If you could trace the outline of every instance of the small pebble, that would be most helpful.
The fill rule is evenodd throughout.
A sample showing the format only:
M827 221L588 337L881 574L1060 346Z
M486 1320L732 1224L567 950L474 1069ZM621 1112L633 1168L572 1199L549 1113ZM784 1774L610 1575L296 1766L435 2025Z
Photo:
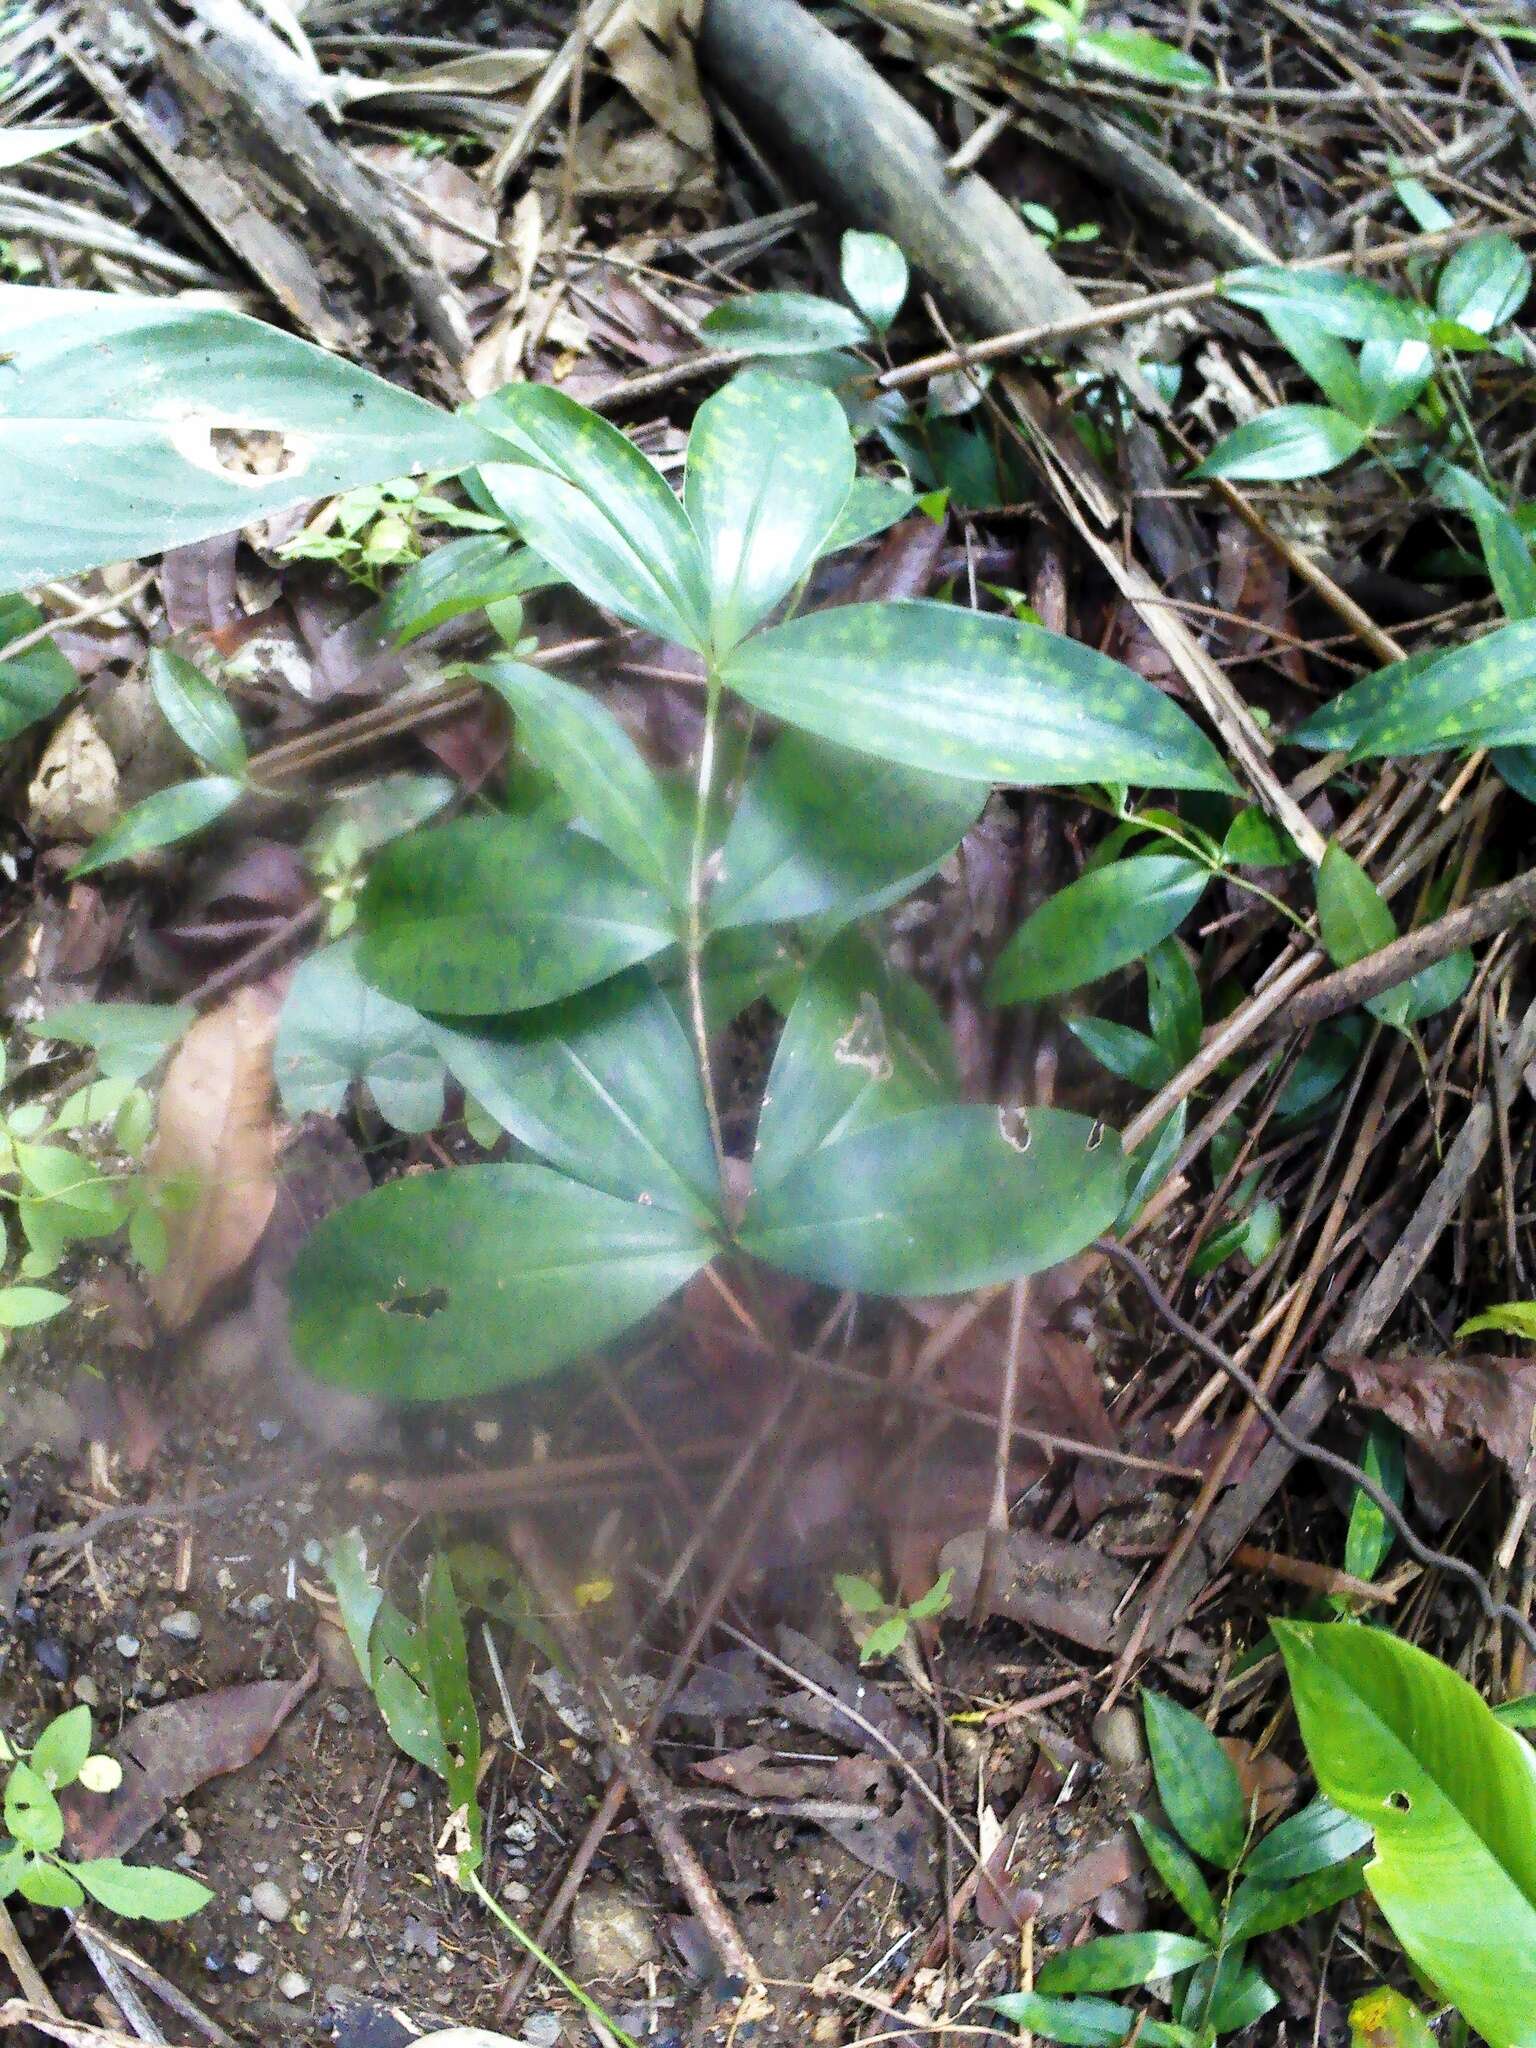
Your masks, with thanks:
M72 1690L77 1700L93 1708L100 1705L100 1690L95 1680L86 1674L75 1679Z
M245 1612L252 1621L262 1622L270 1619L274 1611L275 1603L271 1594L261 1592L251 1596L245 1604Z
M115 1647L119 1655L126 1660L132 1660L139 1655L141 1647L140 1638L129 1633L122 1633L115 1638Z
M524 2038L532 2048L553 2048L562 2040L563 2028L560 2018L552 2012L531 2013L524 2022L522 2030Z
M286 1892L269 1878L253 1887L251 1893L251 1901L256 1911L263 1919L278 1925L287 1918L291 1908L291 1902Z
M1137 1770L1146 1762L1147 1754L1141 1718L1133 1707L1118 1704L1096 1720L1093 1731L1095 1741L1101 1755L1113 1771L1126 1772Z
M309 1886L317 1885L321 1880L323 1874L319 1865L311 1861L306 1861L301 1866L300 1875L303 1883Z
M189 1645L194 1644L201 1638L202 1624L196 1613L189 1609L175 1610L159 1623L161 1634L177 1642Z
M263 1441L270 1443L277 1441L282 1434L283 1424L279 1418L265 1417L257 1421L257 1430Z
M237 1953L234 1959L234 1967L242 1975L253 1976L263 1968L264 1958L259 1952L248 1950Z
M316 1539L310 1538L303 1546L303 1555L305 1562L312 1566L320 1566L324 1561L325 1554L323 1545Z
M295 1969L284 1972L277 1981L277 1989L282 1997L291 2002L297 2002L308 1996L311 1987L308 1979Z
M327 1704L326 1711L329 1718L336 1723L344 1725L350 1722L351 1718L350 1711L342 1701L333 1700Z
M34 1644L34 1654L37 1664L45 1674L61 1684L68 1676L70 1667L68 1653L58 1640L50 1637L39 1637Z
M396 1803L399 1808L407 1810L413 1809L417 1803L417 1796L415 1792L406 1790L398 1794Z

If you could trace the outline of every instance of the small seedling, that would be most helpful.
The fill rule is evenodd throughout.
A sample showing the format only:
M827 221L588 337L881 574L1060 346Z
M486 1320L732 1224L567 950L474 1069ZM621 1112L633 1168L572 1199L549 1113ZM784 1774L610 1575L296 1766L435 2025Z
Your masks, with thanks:
M1070 228L1064 228L1054 211L1040 202L1020 202L1020 213L1027 223L1041 238L1049 248L1094 242L1099 238L1101 230L1097 224L1089 222L1080 223Z
M854 1632L859 1642L861 1666L895 1655L906 1643L913 1624L938 1617L949 1609L953 1569L946 1569L928 1591L909 1604L888 1602L875 1584L863 1576L843 1574L834 1576L834 1587L853 1621Z
M115 1857L74 1860L64 1850L65 1818L56 1794L74 1785L89 1793L110 1794L121 1784L122 1768L113 1757L94 1752L91 1710L83 1703L52 1720L27 1752L0 1735L0 1768L8 1768L2 1808L6 1840L0 1840L0 1901L16 1893L36 1906L75 1911L89 1899L124 1917L161 1922L185 1918L209 1903L214 1894L202 1883L178 1871L152 1866L132 1866Z
M360 486L326 502L303 529L279 551L285 560L312 560L334 564L350 580L377 594L388 574L420 561L424 529L436 525L470 533L500 531L501 522L443 497L437 487L442 479L402 477L377 485Z

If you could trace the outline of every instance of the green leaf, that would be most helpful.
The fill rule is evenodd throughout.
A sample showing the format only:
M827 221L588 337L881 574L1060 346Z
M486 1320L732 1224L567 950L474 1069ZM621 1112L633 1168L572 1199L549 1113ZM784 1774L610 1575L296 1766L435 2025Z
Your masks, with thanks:
M17 1762L11 1768L4 1793L3 1814L6 1830L18 1844L31 1851L47 1853L58 1849L63 1838L63 1816L53 1792L38 1771L25 1762Z
M899 245L887 235L849 229L842 236L840 274L845 292L875 333L884 333L896 318L908 293L909 279L908 263Z
M1315 884L1320 934L1326 951L1337 967L1347 967L1388 945L1399 935L1390 908L1370 877L1336 842L1329 843L1317 872ZM1366 1002L1365 1007L1383 1022L1400 1027L1407 1026L1412 1002L1409 982L1394 985Z
M1033 785L1112 780L1229 792L1235 787L1214 748L1192 722L1152 686L1097 651L1015 620L930 601L842 605L761 632L733 652L722 669L725 683L760 709L861 753L965 780Z
M1510 621L1536 618L1536 565L1526 536L1504 505L1471 472L1441 462L1427 472L1441 502L1472 519L1500 605Z
M709 594L709 639L717 659L751 632L796 585L823 550L847 499L854 474L854 448L841 408L829 391L759 369L740 373L700 407L690 433L684 494L687 511L704 553Z
M0 589L17 590L242 528L284 509L417 468L450 471L497 454L496 442L481 430L319 348L239 314L140 295L0 285L0 327L8 354L0 397L0 499L9 509L0 555ZM241 445L244 436L280 434L283 460L266 474L253 474Z
M838 1596L851 1612L862 1616L883 1612L888 1604L878 1588L862 1576L847 1574L834 1574L833 1585Z
M693 1049L674 1009L643 969L562 1001L498 1021L472 1034L438 1027L434 1043L454 1076L507 1131L564 1173L616 1196L707 1222L718 1214L720 1186Z
M1068 2044L1068 2048L1116 2048L1127 2040L1135 2026L1135 2041L1150 2048L1194 2048L1196 2036L1184 2027L1147 2018L1109 2001L1091 1997L1052 1997L1030 1992L1017 1992L990 1999L985 2003L1018 2027L1048 2039Z
M31 1750L30 1765L49 1789L56 1792L74 1783L91 1751L92 1723L89 1705L82 1704L56 1717L43 1731Z
M1367 429L1331 408L1307 403L1278 407L1242 425L1223 438L1189 474L1193 477L1280 481L1313 477L1334 469L1358 451L1368 438Z
M280 1013L274 1055L274 1074L284 1111L294 1119L313 1112L339 1116L350 1084L365 1081L383 1118L398 1130L415 1133L434 1129L444 1114L443 1059L433 1040L433 1028L417 1011L371 988L356 971L356 941L350 938L317 951L302 962L291 983Z
M987 985L988 999L994 1003L1034 1001L1066 993L1143 957L1176 929L1197 903L1210 878L1206 867L1183 856L1147 855L1125 859L1087 873L1043 903L1010 938L994 963Z
M1520 247L1507 235L1489 232L1459 246L1446 261L1437 284L1435 303L1437 315L1484 336L1518 312L1529 292L1532 267Z
M1149 1023L1154 1038L1175 1065L1182 1065L1193 1059L1200 1047L1203 1025L1203 1004L1197 976L1184 945L1177 938L1168 937L1147 955L1148 1001Z
M32 1855L20 1874L17 1887L23 1897L35 1905L54 1910L75 1910L84 1903L84 1894L81 1887L69 1870L60 1864L40 1855Z
M464 614L526 595L565 579L530 549L516 548L503 536L472 533L437 548L406 569L383 600L382 625L399 646L438 626Z
M1133 1085L1153 1091L1164 1086L1176 1070L1176 1062L1156 1040L1137 1030L1088 1014L1066 1017L1065 1024L1086 1050L1112 1073Z
M376 1665L371 1643L376 1618L385 1603L385 1594L369 1573L360 1532L353 1528L334 1539L327 1557L327 1570L337 1597L338 1610L359 1669L370 1686L375 1682Z
M28 1856L24 1850L13 1844L7 1849L0 1849L0 1901L8 1898L17 1890L20 1880L28 1865Z
M1194 2011L1202 2015L1204 2027L1210 2030L1202 2038L1239 2031L1256 2023L1277 2005L1279 1996L1251 1964L1244 1962L1242 1945L1229 1948L1213 1962L1200 1965L1186 1981L1185 2019Z
M1133 1811L1130 1818L1150 1862L1177 1904L1206 1942L1215 1942L1219 1937L1221 1917L1210 1888L1193 1858L1177 1838L1157 1826L1140 1813Z
M218 774L238 777L246 766L247 750L238 717L223 692L185 658L167 648L155 647L149 653L149 674L153 693L164 717L183 744L198 760Z
M1228 1909L1227 1936L1229 1941L1246 1940L1291 1926L1330 1910L1362 1890L1364 1861L1363 1855L1330 1865L1284 1886L1270 1886L1248 1876L1235 1889Z
M590 693L554 674L505 658L475 667L471 672L501 695L517 719L517 738L534 762L565 792L585 829L642 881L675 903L685 898L688 857L687 838L652 769L617 718Z
M1219 282L1222 297L1267 317L1272 309L1284 314L1302 314L1331 334L1357 341L1422 339L1425 320L1419 309L1371 281L1334 272L1289 270L1280 266L1255 266L1231 273Z
M1368 427L1381 427L1396 418L1420 397L1434 373L1433 351L1425 341L1406 339L1393 341L1367 341L1361 349L1358 368L1364 410L1358 417Z
M876 1625L861 1638L859 1661L861 1667L889 1656L898 1651L907 1638L909 1623L905 1611L891 1615Z
M1351 2048L1440 2048L1437 2039L1423 2015L1399 1992L1387 1986L1379 1986L1354 2002L1350 2009Z
M1499 1723L1471 1686L1437 1659L1380 1631L1349 1623L1323 1625L1276 1622L1272 1626L1288 1670L1301 1732L1324 1795L1374 1828L1376 1854L1365 1873L1368 1886L1411 1962L1451 1999L1492 2048L1530 2048L1536 2011L1536 1759L1521 1737Z
M1203 63L1168 42L1144 32L1091 30L1079 33L1072 41L1069 53L1073 59L1087 63L1096 68L1153 84L1197 91L1209 89L1216 83L1211 72Z
M422 1588L421 1629L426 1651L429 1697L448 1758L447 1782L450 1806L465 1809L471 1836L470 1869L480 1861L482 1818L475 1795L481 1751L480 1725L470 1680L467 1647L460 1605L447 1559L439 1552L434 1555Z
M1305 312L1278 306L1267 311L1266 319L1276 338L1321 389L1333 409L1360 424L1368 424L1366 396L1356 359L1338 337Z
M433 1704L425 1686L393 1658L380 1661L374 1685L375 1699L392 1742L407 1756L446 1782L451 1764Z
M753 1170L755 1191L759 1196L817 1150L854 1132L921 1108L954 1102L959 1091L949 1033L935 1004L915 980L891 966L882 951L860 934L849 932L826 948L806 975L786 1022L763 1095Z
M1287 1884L1352 1857L1370 1841L1370 1828L1321 1797L1271 1830L1253 1848L1243 1862L1244 1873L1270 1886Z
M1521 1302L1499 1304L1462 1322L1453 1333L1456 1341L1484 1332L1491 1331L1512 1335L1528 1341L1536 1341L1536 1302Z
M708 594L701 551L685 511L660 473L613 425L547 385L509 385L478 416L517 449L522 462L483 462L478 475L492 499L539 555L596 603L675 642L703 651L708 641Z
M212 1902L214 1894L208 1887L180 1871L150 1866L131 1866L116 1858L101 1858L72 1864L72 1872L86 1892L104 1907L123 1916L156 1922L168 1922L188 1917Z
M45 1013L41 1019L25 1027L39 1037L88 1047L96 1053L103 1076L141 1079L190 1025L196 1014L188 1005L113 1003L73 1003Z
M716 346L756 355L793 355L857 345L869 340L869 329L860 316L836 302L811 294L786 291L759 293L727 300L705 317L701 330Z
M1243 1853L1248 1831L1248 1816L1237 1771L1217 1740L1195 1715L1165 1696L1144 1689L1143 1710L1150 1754L1158 1789L1167 1817L1187 1845L1198 1855L1226 1869L1235 1868Z
M404 1003L453 1015L500 1013L557 1001L662 951L674 941L670 911L658 896L638 885L606 850L577 834L533 819L467 819L394 842L375 863L360 901L359 968L369 981Z
M129 810L115 825L94 841L80 861L69 871L72 880L117 862L181 840L204 829L231 808L244 792L244 783L234 776L216 775L181 783L162 789Z
M1131 1156L1128 1162L1128 1183L1125 1201L1114 1227L1115 1235L1124 1234L1163 1184L1184 1141L1187 1127L1187 1104L1181 1101L1158 1128Z
M1261 810L1250 808L1238 812L1229 828L1221 848L1221 858L1224 864L1262 868L1285 866L1300 860L1300 852L1288 833Z
M0 1286L0 1330L28 1327L47 1321L69 1307L69 1296L41 1287L22 1285Z
M77 679L72 665L49 638L14 658L4 659L4 648L45 624L45 614L21 597L0 595L0 746L51 712L72 690Z
M1358 759L1397 754L1409 755L1473 745L1520 745L1536 740L1536 620L1514 621L1460 647L1417 655L1353 686L1295 733L1296 742L1311 747L1348 746Z
M712 928L806 919L831 913L848 921L907 894L950 853L979 816L987 795L979 786L881 761L793 730L784 732L753 768L726 833L708 913Z
M948 1611L951 1604L951 1589L954 1576L954 1568L947 1568L927 1591L908 1604L904 1611L910 1620L922 1620L934 1618Z
M1344 1569L1354 1577L1370 1581L1390 1554L1396 1536L1380 1506L1362 1490L1357 1489L1352 1503L1344 1554ZM1404 1453L1401 1433L1391 1424L1379 1418L1370 1425L1361 1456L1362 1471L1400 1505L1404 1489Z
M880 534L916 509L917 501L911 492L877 478L856 476L841 510L820 551L825 556Z
M1174 1933L1150 1932L1107 1935L1095 1938L1047 1959L1037 1973L1037 1986L1042 1993L1118 1990L1143 1985L1155 1978L1171 1976L1205 1959L1212 1951L1206 1942Z
M680 1288L711 1258L716 1245L696 1224L670 1210L623 1200L577 1183L541 1165L480 1165L397 1179L322 1220L300 1251L291 1282L292 1336L305 1368L329 1383L404 1401L456 1398L543 1376L607 1343Z
M838 1136L752 1194L739 1235L744 1248L783 1270L836 1287L879 1293L934 1294L959 1292L1040 1271L1076 1253L1113 1222L1124 1197L1124 1163L1117 1136L1089 1119L1054 1110L1013 1110L985 1104L956 1104L918 1110Z

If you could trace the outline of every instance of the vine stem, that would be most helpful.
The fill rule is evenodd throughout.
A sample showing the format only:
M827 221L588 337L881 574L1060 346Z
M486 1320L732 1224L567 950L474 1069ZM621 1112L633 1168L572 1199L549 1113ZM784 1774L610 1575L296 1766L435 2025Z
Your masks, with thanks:
M717 671L712 666L707 676L704 730L701 742L688 880L687 929L685 945L687 985L694 1046L705 1102L709 1128L723 1194L727 1199L725 1153L709 1048L702 973L710 803L712 798L722 687Z

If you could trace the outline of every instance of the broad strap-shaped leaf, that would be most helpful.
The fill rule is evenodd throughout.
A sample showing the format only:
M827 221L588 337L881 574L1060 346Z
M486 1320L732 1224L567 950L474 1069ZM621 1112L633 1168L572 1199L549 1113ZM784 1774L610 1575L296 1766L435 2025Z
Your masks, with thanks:
M471 1032L437 1027L435 1042L454 1077L513 1136L568 1175L615 1195L710 1222L719 1215L719 1181L693 1049L676 1011L646 971L638 968L601 986Z
M476 417L510 444L520 460L482 462L478 475L493 501L535 551L598 604L673 641L703 652L708 640L708 585L700 546L682 506L656 467L611 423L546 385L511 386L479 409Z
M247 750L238 716L225 694L184 657L167 648L153 648L149 657L149 675L155 699L168 724L196 759L219 775L239 776L246 766Z
M1147 1689L1143 1694L1143 1710L1149 1749L1158 1791L1169 1820L1185 1843L1199 1855L1227 1869L1234 1868L1243 1854L1248 1828L1248 1814L1235 1767L1213 1734L1195 1715L1165 1696Z
M792 725L879 758L964 780L1032 785L1111 781L1234 792L1235 787L1214 747L1187 716L1151 685L1097 651L1019 621L926 600L833 607L766 630L737 648L722 667L726 684L753 704Z
M1520 745L1536 740L1536 617L1507 624L1467 644L1443 652L1421 652L1357 683L1299 728L1293 737L1299 744L1316 748L1348 747L1356 758L1417 754L1478 745Z
M349 938L315 952L300 965L282 1005L274 1050L274 1074L283 1108L291 1118L318 1111L332 1116L340 1114L348 1087L355 1081L366 1082L381 1115L397 1129L411 1133L429 1130L441 1121L444 1108L444 1060L434 1041L432 1025L420 1013L373 988L357 972L355 939Z
M382 608L382 624L400 646L428 631L456 617L560 583L565 579L530 549L514 546L507 538L493 533L468 534L435 549L404 571L388 593Z
M1359 1893L1363 1885L1364 1855L1332 1864L1277 1888L1247 1876L1236 1888L1229 1903L1227 1929L1229 1941L1246 1940L1309 1920Z
M761 1193L822 1147L859 1129L922 1108L955 1102L959 1091L950 1037L935 1003L912 977L891 967L882 951L861 934L848 931L826 948L806 975L782 1033L764 1093L754 1161L754 1186Z
M1146 2014L1098 1997L1054 1997L1035 1992L1016 1992L989 1999L986 2003L1005 2018L1039 2038L1066 2044L1066 2048L1116 2048L1132 2039L1148 2048L1198 2048L1194 2031L1178 2024L1148 2018Z
M0 499L8 507L0 550L0 590L13 591L240 528L293 505L416 470L453 471L497 454L497 441L485 431L316 347L240 314L138 296L0 285L0 327L8 357L0 381ZM254 461L250 437L281 436L280 461Z
M1231 273L1219 283L1222 297L1267 317L1271 309L1305 315L1330 334L1357 341L1423 339L1427 323L1423 311L1373 281L1333 272L1290 270L1280 266L1254 266Z
M1300 1728L1321 1789L1331 1801L1374 1828L1376 1857L1365 1867L1366 1882L1409 1959L1465 2016L1492 2048L1531 2048L1536 2041L1536 1760L1524 1739L1499 1723L1472 1686L1436 1658L1383 1632L1360 1625L1277 1622L1272 1625L1287 1667Z
M1434 372L1432 348L1425 341L1407 339L1392 341L1366 341L1359 352L1358 369L1364 406L1363 423L1374 428L1384 425L1399 416L1421 396Z
M242 778L228 775L212 775L164 787L131 809L95 841L70 872L72 879L187 838L212 824L238 801L246 789Z
M869 339L869 330L860 315L834 301L813 294L785 291L757 293L727 300L706 316L701 329L716 346L756 355L794 355L855 346Z
M1271 409L1231 431L1190 473L1192 477L1279 481L1300 479L1328 473L1359 451L1368 437L1368 428L1331 407L1312 404L1294 404Z
M988 983L988 998L995 1003L1035 1001L1071 991L1145 956L1181 924L1204 892L1210 877L1207 867L1185 856L1153 854L1114 861L1088 872L1040 905L1010 938L994 964Z
M547 671L506 658L477 666L471 672L500 695L516 717L518 738L528 755L567 795L581 824L637 877L669 899L681 902L687 893L687 833L649 765L616 716L587 691Z
M1098 1937L1046 1960L1037 1974L1037 1988L1045 1994L1118 1990L1140 1986L1155 1978L1172 1976L1206 1959L1213 1952L1205 1941L1171 1932L1151 1931Z
M493 1015L554 1002L655 955L674 942L670 913L660 896L638 884L604 847L543 819L465 819L396 841L376 860L360 901L358 966L366 979L403 1003L452 1015Z
M1494 588L1507 619L1512 621L1536 618L1536 566L1526 534L1500 500L1471 472L1447 463L1437 463L1427 471L1441 503L1468 516L1474 524Z
M0 746L52 711L74 687L77 678L73 667L51 639L45 639L15 657L0 660ZM42 611L21 597L0 595L0 657L7 645L33 633L47 622Z
M618 1199L537 1164L471 1166L394 1180L324 1219L304 1244L291 1279L291 1328L297 1355L308 1370L328 1382L396 1401L424 1401L473 1395L544 1375L612 1340L685 1284L711 1257L717 1246L695 1223L671 1210Z
M806 382L752 369L739 374L699 408L689 438L684 497L687 513L704 552L709 591L711 647L717 658L743 639L791 591L824 548L848 496L854 473L854 445L840 406L829 392Z
M890 1294L944 1294L993 1284L1047 1268L1077 1252L1114 1222L1124 1196L1124 1163L1117 1135L1083 1117L1048 1109L1020 1110L986 1104L954 1104L920 1110L847 1132L753 1193L739 1233L743 1248L781 1269L840 1288Z
M909 891L950 853L980 815L987 793L976 785L880 761L791 729L783 733L752 770L725 837L708 912L714 928L811 918L829 913L850 921Z

